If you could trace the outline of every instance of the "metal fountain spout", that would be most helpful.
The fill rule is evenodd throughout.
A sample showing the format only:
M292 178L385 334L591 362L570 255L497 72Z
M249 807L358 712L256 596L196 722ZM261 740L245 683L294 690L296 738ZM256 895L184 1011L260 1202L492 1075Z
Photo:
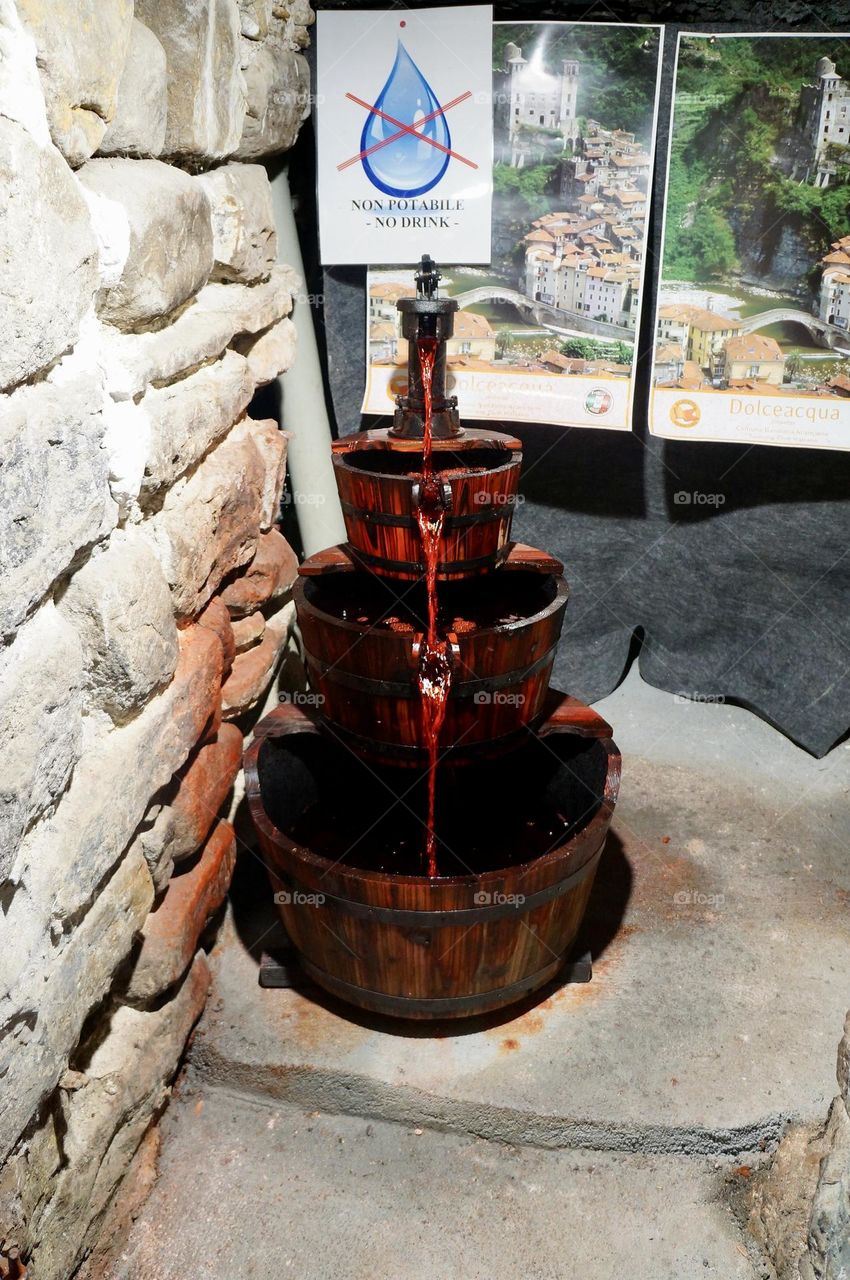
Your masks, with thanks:
M454 313L459 309L456 300L437 296L441 272L429 255L424 254L415 275L417 296L400 298L396 305L402 316L401 326L402 336L408 341L408 390L406 395L397 397L393 425L389 432L390 439L416 440L424 438L424 398L419 357L419 342L426 338L437 344L432 379L432 435L435 440L455 437L462 434L455 396L446 396L446 342L452 336Z
M419 267L415 274L415 278L417 289L417 297L434 300L437 296L437 288L442 275L437 265L429 255L423 254Z

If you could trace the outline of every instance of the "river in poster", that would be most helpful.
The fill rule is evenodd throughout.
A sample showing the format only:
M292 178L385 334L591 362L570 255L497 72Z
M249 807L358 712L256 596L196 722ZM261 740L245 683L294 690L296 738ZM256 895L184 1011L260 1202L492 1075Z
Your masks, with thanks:
M651 196L662 30L660 26L546 22L493 25L493 169L492 254L489 266L443 265L441 292L459 301L454 334L448 345L448 384L468 418L630 430L636 338L640 322L649 200ZM414 292L411 264L370 269L368 274L367 381L362 412L387 416L406 385L407 346L399 331L396 301ZM433 253L426 233L420 251Z
M654 434L668 438L838 449L850 449L850 81L847 35L688 34L679 35L661 276L655 321L655 350L650 426Z

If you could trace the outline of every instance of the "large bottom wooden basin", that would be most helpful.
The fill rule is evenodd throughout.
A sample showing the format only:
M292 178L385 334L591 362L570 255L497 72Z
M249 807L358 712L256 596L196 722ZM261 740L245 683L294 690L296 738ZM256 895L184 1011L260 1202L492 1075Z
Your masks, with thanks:
M607 725L589 709L562 695L554 695L545 724L509 761L448 772L438 804L439 866L449 873L432 880L415 872L426 832L421 820L421 796L407 769L373 769L326 734L317 719L291 706L280 707L262 722L245 760L248 801L284 924L306 972L328 992L370 1012L417 1019L464 1017L505 1007L543 986L564 964L578 932L607 835L619 785L620 757Z

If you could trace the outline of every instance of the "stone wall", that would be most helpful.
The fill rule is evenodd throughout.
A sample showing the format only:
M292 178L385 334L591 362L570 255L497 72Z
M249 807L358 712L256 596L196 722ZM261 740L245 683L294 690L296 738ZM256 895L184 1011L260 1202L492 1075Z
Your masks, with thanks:
M850 1017L848 1013L837 1059L838 1096L834 1099L825 1123L814 1130L795 1124L785 1134L767 1169L757 1177L750 1197L749 1228L768 1259L774 1280L845 1280L850 1274Z
M71 1274L96 1241L98 1227L127 1170L155 1150L155 1127L187 1038L203 1006L209 979L204 945L233 873L237 838L223 813L241 763L240 717L263 700L289 638L295 555L275 527L284 477L287 436L274 421L254 421L249 411L255 389L291 365L296 337L289 315L297 279L278 257L268 179L259 159L290 147L308 108L305 47L312 12L301 0L0 0L0 598L0 901L5 938L0 969L0 1256L16 1240L35 1280L59 1280Z

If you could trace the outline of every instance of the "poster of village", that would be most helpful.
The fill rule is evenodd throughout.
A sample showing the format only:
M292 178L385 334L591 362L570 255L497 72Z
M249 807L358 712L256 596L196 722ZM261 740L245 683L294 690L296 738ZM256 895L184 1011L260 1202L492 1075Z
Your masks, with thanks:
M553 22L494 24L492 261L486 268L443 264L442 293L459 301L453 336L447 347L448 389L460 397L465 418L630 429L636 337L640 321L648 204L650 200L662 28L653 26ZM400 334L396 301L414 292L410 265L369 270L365 413L387 415L406 386L407 344Z
M847 37L828 34L798 36L680 34L679 38L665 216L662 270L657 304L650 428L665 438L850 449L850 45Z

